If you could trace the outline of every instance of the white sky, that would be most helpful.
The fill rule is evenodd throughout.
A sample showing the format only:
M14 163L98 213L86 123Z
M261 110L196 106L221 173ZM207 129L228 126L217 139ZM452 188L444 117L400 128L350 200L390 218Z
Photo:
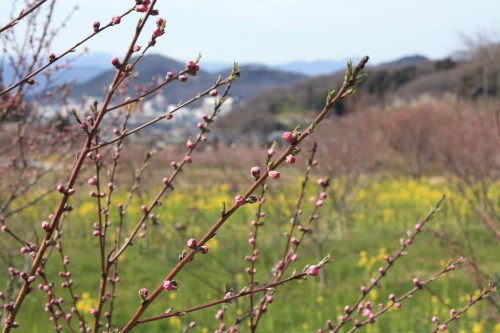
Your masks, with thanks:
M352 56L370 55L374 64L407 55L421 54L434 58L443 57L462 47L460 34L472 35L481 31L500 32L500 0L336 0L159 0L157 7L168 22L166 35L161 38L154 51L181 60L191 58L201 51L204 60L215 62L256 62L270 64L282 63L295 60L340 60ZM60 21L74 5L78 4L80 8L69 24L70 28L65 30L56 40L54 52L63 50L90 31L93 20L105 22L112 16L122 12L135 1L131 0L59 0L55 18ZM88 44L90 51L121 55L126 47L139 13L134 13L117 26ZM1 0L0 11L0 24L7 21L11 0Z

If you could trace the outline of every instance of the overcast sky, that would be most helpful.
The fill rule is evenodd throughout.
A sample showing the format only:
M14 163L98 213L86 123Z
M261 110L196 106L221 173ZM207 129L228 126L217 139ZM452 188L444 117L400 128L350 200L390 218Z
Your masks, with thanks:
M318 0L159 0L157 7L168 23L167 32L155 48L156 52L182 60L188 59L201 52L205 61L216 62L230 62L234 60L244 63L251 62L274 64L298 60L340 60L353 56L370 55L374 64L408 55L421 54L434 58L444 57L460 48L462 43L460 34L472 35L483 31L499 33L500 29L500 0L358 0L354 1ZM124 11L133 0L59 0L55 18L60 22L76 3L80 8L68 24L72 26L61 33L55 43L55 51L61 51L89 32L93 21L107 22L110 17ZM87 44L91 51L122 55L139 14L134 12L119 25ZM0 23L8 20L10 0L1 0Z

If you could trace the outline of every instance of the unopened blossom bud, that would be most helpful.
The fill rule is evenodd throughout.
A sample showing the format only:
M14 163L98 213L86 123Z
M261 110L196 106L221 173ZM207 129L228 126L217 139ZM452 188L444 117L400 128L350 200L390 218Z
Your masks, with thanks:
M196 249L197 245L197 241L194 239L189 239L187 242L187 244L188 248L192 249Z
M326 186L326 180L324 178L320 178L320 180L319 178L317 182L318 184L318 185L323 187Z
M270 157L274 155L275 154L275 150L272 148L271 148L267 150L267 155Z
M107 187L108 185L108 189L113 190L115 186L114 187L114 183L110 182L108 182Z
M417 232L421 231L423 225L421 224L423 223L418 223L415 225L415 229Z
M238 333L239 329L238 330L238 326L231 326L229 329L229 333Z
M141 205L141 209L143 212L147 212L148 210L148 209L147 205L143 205L145 204Z
M456 269L456 265L455 264L451 264L446 268L450 271L455 270Z
M290 154L291 155L287 155L286 158L286 162L290 164L294 164L296 161L296 157Z
M169 291L173 289L175 285L173 281L169 280L165 280L162 285L162 286L165 291Z
M100 231L98 230L94 230L93 233L94 238L95 237L99 237L100 235Z
M279 172L275 170L272 170L268 172L268 174L271 178L275 179L279 179L280 178L280 174Z
M418 277L414 277L412 280L413 285L418 288L422 287L422 285L420 279Z
M253 166L255 167L252 167L250 171L252 176L256 179L260 177L260 172L261 172L259 167L257 166Z
M94 20L93 25L94 32L97 32L99 30L100 26L100 22L99 21L95 21Z
M8 227L6 225L2 225L0 229L1 231L5 233L6 232L8 231Z
M191 163L192 161L192 157L190 155L186 155L184 158L184 161L187 163Z
M114 25L120 24L121 20L121 17L117 15L118 16L113 16L112 19L113 26Z
M294 262L298 259L298 255L295 253L290 256L290 261Z
M450 312L450 316L454 316L458 313L456 309L451 309Z
M214 97L218 96L218 91L215 89L213 89L209 92L210 96Z
M292 143L294 140L294 136L292 132L284 132L282 135L282 139L287 142L290 143Z
M163 34L163 30L161 28L157 28L153 30L153 35L154 37L158 37L162 35Z
M220 309L216 312L215 318L219 320L223 319L224 314L224 310Z
M324 205L324 201L322 200L318 200L315 202L315 206L318 207L320 207Z
M116 68L120 67L120 65L121 65L119 60L118 57L113 57L111 60L111 64Z
M56 190L61 193L65 193L65 189L64 185L60 184L59 183L56 187Z
M245 202L245 198L241 195L237 195L235 198L235 203L238 205L243 205Z
M97 179L95 177L91 177L93 178L88 179L88 184L92 186L98 185L97 184Z
M186 145L188 149L193 149L194 145L194 143L189 139L188 138Z
M173 72L169 72L171 71L167 72L166 77L167 80L171 80L174 76Z
M254 243L255 245L256 239L254 237L250 237L248 241L248 243L253 245Z
M447 327L447 325L446 324L443 324L439 325L439 330L442 331L446 331Z
M209 250L207 246L201 246L197 248L198 252L202 254L207 254Z
M50 229L50 223L46 221L43 221L41 225L42 229L45 231L49 231Z
M169 178L168 177L164 177L162 180L162 181L164 185L168 185L169 183Z
M389 300L392 300L390 301L395 302L396 298L397 297L393 294L391 294L388 296Z
M51 53L49 56L49 61L52 62L55 60L56 56L54 53Z
M316 265L312 265L310 266L309 266L307 270L307 274L311 276L317 276L319 273L319 267Z
M141 288L140 290L139 288L138 294L140 298L143 303L145 302L148 296L148 289L146 288Z
M148 10L148 6L143 4L140 4L135 7L137 8L135 8L137 12L146 12Z
M393 305L397 308L401 308L401 303L399 302L397 302Z
M182 74L178 76L178 80L182 82L186 82L187 80L188 79L186 75L185 75Z
M70 188L65 192L69 195L74 195L76 193L76 189L72 188Z
M329 196L328 195L326 192L321 192L320 195L320 199L324 200L325 199Z

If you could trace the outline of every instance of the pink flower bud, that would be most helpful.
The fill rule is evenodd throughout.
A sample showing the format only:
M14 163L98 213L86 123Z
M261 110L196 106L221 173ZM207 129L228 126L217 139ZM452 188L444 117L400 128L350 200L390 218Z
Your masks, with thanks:
M41 225L41 226L44 231L48 231L50 230L50 226L49 222L45 221L43 221Z
M153 30L153 35L154 37L158 37L162 35L163 34L163 30L160 28L155 28L157 29Z
M188 149L193 149L194 145L193 142L189 139L188 138L187 143L186 145Z
M162 286L165 291L169 291L173 289L174 285L174 283L170 280L165 280L162 285Z
M278 171L272 170L268 172L268 174L271 178L275 179L279 179L280 177L280 173Z
M317 276L319 273L319 267L316 265L312 265L310 266L309 266L307 270L307 274L311 276Z
M318 200L315 202L315 206L318 207L320 207L324 205L324 201L322 200Z
M56 190L61 193L65 193L65 188L62 184L58 184L56 187Z
M254 237L250 237L252 238L249 238L248 243L253 245L254 243L255 245L256 239Z
M88 184L92 186L98 185L97 184L97 179L95 177L91 177L93 178L88 179Z
M235 198L235 203L238 205L243 205L245 202L245 198L241 195L237 195Z
M93 25L94 32L97 32L99 30L100 26L100 22L99 21L95 21L94 20Z
M189 239L187 242L187 244L188 248L192 249L196 249L197 245L197 241L194 239Z
M298 255L295 253L290 256L290 261L294 262L298 259Z
M447 328L446 324L443 324L439 325L439 330L442 331L446 331L447 329Z
M167 72L166 77L167 80L171 80L174 76L173 72L169 72L171 71Z
M100 235L100 231L98 230L94 230L93 233L94 238L95 237L99 237Z
M69 195L74 195L76 193L76 189L72 188L70 188L65 192Z
M209 92L210 96L215 97L218 95L218 91L215 89L213 89Z
M187 163L191 163L192 161L192 159L190 155L186 155L184 158L184 161Z
M135 8L137 12L146 12L148 10L148 6L143 4L140 4L135 7L137 8Z
M286 162L290 164L294 164L296 161L296 157L290 154L291 155L287 155L286 158Z
M328 195L326 192L321 192L320 195L320 199L324 200L325 199L329 196Z
M5 233L6 232L8 231L8 227L6 225L2 225L0 229L1 231Z
M199 248L198 246L198 251L202 254L207 254L209 250L207 246L200 246Z
M274 149L272 148L271 148L267 150L267 155L270 157L274 155L275 153Z
M117 57L113 57L111 60L111 64L116 68L118 68L120 66L120 62L118 58Z
M178 78L179 81L184 82L188 80L186 79L188 79L186 75L179 75Z
M141 45L137 45L139 44L135 45L133 50L136 52L139 52L141 49Z
M56 56L54 53L51 53L49 56L49 61L51 62L55 60Z
M146 213L148 210L148 209L147 205L143 205L145 204L141 205L141 210Z
M121 17L117 15L118 16L113 16L112 19L113 26L114 25L120 24L121 20Z
M282 135L282 139L287 142L290 143L292 143L294 140L294 136L292 132L284 132Z
M257 166L253 166L255 167L252 167L250 171L251 171L251 175L255 178L256 178L256 179L260 177L260 172L261 172L259 167Z

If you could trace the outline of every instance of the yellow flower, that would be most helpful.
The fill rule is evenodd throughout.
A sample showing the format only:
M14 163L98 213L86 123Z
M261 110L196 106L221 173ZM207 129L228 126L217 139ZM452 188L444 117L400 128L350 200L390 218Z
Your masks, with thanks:
M481 323L475 323L472 328L472 333L479 333L483 332L483 324Z

